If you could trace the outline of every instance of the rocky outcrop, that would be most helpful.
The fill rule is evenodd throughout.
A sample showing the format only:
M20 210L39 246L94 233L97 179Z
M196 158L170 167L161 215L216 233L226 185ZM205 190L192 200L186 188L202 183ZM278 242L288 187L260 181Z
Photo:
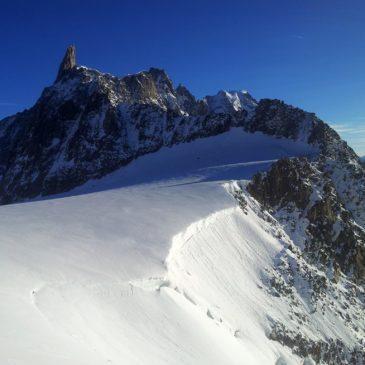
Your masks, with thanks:
M253 117L246 126L246 129L251 132L255 132L259 131L266 134L298 140L307 141L314 127L319 121L315 114L306 112L298 108L286 104L280 100L272 99L262 99L258 104Z
M365 228L356 222L356 210L349 210L337 190L341 183L337 170L345 164L337 160L334 166L330 157L322 154L314 159L300 158L278 160L267 172L256 174L253 179L233 195L241 208L242 201L251 206L257 206L256 211L270 226L272 231L285 247L274 259L273 267L265 268L262 275L264 288L272 297L274 303L286 304L289 309L286 313L290 320L286 322L281 319L268 317L269 327L267 334L269 338L282 344L303 359L311 358L315 364L331 365L344 364L360 365L365 361L365 323L362 319L365 315ZM356 195L360 196L357 183L346 174L348 183ZM342 329L339 331L320 331L327 326Z
M256 199L268 207L282 207L292 202L300 209L304 209L309 203L312 191L310 179L315 173L313 167L309 164L307 160L303 159L283 159L274 164L270 170L265 175L261 174L256 174L253 178L252 183L248 186L248 190Z
M56 80L56 82L60 80L65 74L76 66L76 50L75 46L71 45L67 49L64 57L60 65Z
M296 330L286 328L282 322L273 320L268 337L288 347L301 358L309 356L318 364L363 364L365 359L364 322L359 319L364 317L365 269L365 175L359 159L352 149L341 139L337 133L313 114L307 113L287 105L278 100L261 100L257 108L255 116L249 121L246 127L250 132L259 131L279 137L283 136L300 141L306 141L317 149L318 154L310 159L300 158L280 160L272 165L269 171L255 175L246 188L253 198L260 203L263 211L279 223L284 232L281 236L287 235L291 241L287 250L278 257L275 270L270 274L267 283L269 293L274 297L279 297L290 305L290 319L298 325ZM323 337L318 331L318 338L304 334L306 328L316 328L320 321L341 323L350 335L334 334Z
M324 170L325 166L316 160L311 162L304 158L300 158L280 160L272 166L268 172L257 174L252 180L247 189L253 197L271 211L287 228L288 234L293 237L300 235L304 241L303 251L311 262L315 264L322 270L329 268L339 270L358 283L365 283L365 229L357 224L351 211L346 208L337 191L331 174Z
M274 324L269 336L272 340L277 341L283 345L292 348L293 352L302 358L313 359L313 362L308 362L309 364L344 365L356 365L365 363L365 351L360 346L349 349L343 341L330 339L326 341L322 340L314 340L301 333L297 333L288 329L284 326L279 324ZM307 364L305 360L303 364Z

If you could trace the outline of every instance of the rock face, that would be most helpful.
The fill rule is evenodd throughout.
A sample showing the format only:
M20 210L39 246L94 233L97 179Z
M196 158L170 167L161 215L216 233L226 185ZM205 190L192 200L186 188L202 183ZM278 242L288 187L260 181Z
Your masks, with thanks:
M263 99L259 102L255 112L255 114L248 124L247 129L253 132L259 131L266 134L288 138L305 141L308 141L309 135L312 131L319 121L313 113L308 113L298 108L287 105L279 100Z
M67 72L76 66L76 50L75 46L71 45L67 49L64 57L59 68L58 74L56 80L56 82L62 78Z
M331 177L316 160L311 162L305 158L300 159L288 159L280 160L272 166L268 172L263 174L257 174L247 188L253 197L273 213L284 224L290 227L288 234L292 236L298 235L300 230L300 235L304 240L303 251L310 261L323 270L330 267L348 275L356 283L365 283L365 229L356 222L351 211L346 208L339 195Z
M283 300L288 301L293 309L293 320L298 322L298 331L289 330L281 322L273 321L270 338L290 348L301 357L311 356L319 364L363 364L365 360L365 321L365 263L364 190L364 173L357 159L353 155L351 150L337 151L335 161L332 154L326 155L334 146L333 142L323 144L320 155L310 160L302 158L278 160L268 172L257 174L247 186L247 191L260 203L263 210L279 223L292 243L288 247L288 251L279 258L271 279L268 285L273 296L279 295ZM351 334L347 337L330 335L324 340L318 332L318 339L306 335L299 329L313 326L313 319L323 321L340 321ZM347 338L352 338L356 346L346 343ZM309 313L302 309L303 304L310 309Z
M314 116L284 104L276 100L270 101L264 100L259 103L255 116L249 123L249 129L262 131L269 134L280 135L296 139L304 139L318 148L319 154L311 159L283 159L274 164L268 172L255 175L247 190L266 208L270 210L283 223L290 227L288 234L294 237L302 237L304 251L310 260L322 268L330 266L350 276L356 283L363 283L365 279L364 262L365 244L365 174L359 158L349 146L327 125ZM293 127L288 131L288 124Z
M260 174L256 174L253 178L252 182L248 187L249 192L259 201L267 207L282 207L290 203L294 203L298 209L303 209L308 206L312 192L310 177L314 175L312 166L300 159L283 159L275 163L266 175Z
M267 313L268 328L267 335L271 340L279 342L301 358L302 364L305 359L311 359L314 364L329 365L345 364L362 365L365 360L365 299L364 265L365 229L355 222L354 216L344 205L335 188L332 175L322 171L317 157L313 159L300 158L279 160L265 173L258 174L250 181L237 182L231 194L236 199L238 207L250 217L260 217L260 226L270 235L280 240L283 249L274 256L272 264L262 268L260 287L271 299L270 303L273 308L280 307L286 317L272 313Z

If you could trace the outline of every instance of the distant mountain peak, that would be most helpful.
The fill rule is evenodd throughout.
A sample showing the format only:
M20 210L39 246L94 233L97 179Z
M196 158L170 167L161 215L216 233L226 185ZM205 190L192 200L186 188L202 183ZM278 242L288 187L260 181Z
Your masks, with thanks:
M239 91L234 90L232 91L220 90L216 95L210 96L206 96L205 99L206 102L210 111L214 113L227 113L238 112L244 110L249 113L253 111L257 106L257 102L248 92L243 90Z
M76 48L74 45L70 45L67 49L63 59L60 65L56 80L56 82L60 80L69 70L73 69L76 65Z

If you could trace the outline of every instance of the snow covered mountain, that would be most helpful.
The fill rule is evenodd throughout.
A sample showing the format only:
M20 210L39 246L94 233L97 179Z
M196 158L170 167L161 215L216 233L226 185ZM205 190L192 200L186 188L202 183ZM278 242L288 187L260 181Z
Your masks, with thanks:
M98 178L129 163L136 158L144 154L157 151L163 146L171 146L175 144L221 133L244 123L248 113L244 108L251 110L255 102L252 98L250 105L247 100L226 113L215 113L206 101L197 101L182 85L175 90L165 71L153 68L137 74L119 78L83 67L76 66L75 49L70 46L61 65L55 84L46 88L34 107L12 117L7 118L0 123L0 171L1 175L0 194L0 202L7 203L41 195L46 195L66 191L85 182L91 178Z
M365 364L365 172L358 156L331 128L314 115L276 100L265 99L258 101L244 91L226 91L198 100L182 84L175 89L164 71L155 69L120 78L76 65L75 48L70 46L60 67L55 83L44 91L34 107L0 122L0 200L2 204L30 200L24 203L1 205L0 276L0 357L1 363L22 365L75 364L271 364L275 365L314 364Z
M308 142L315 147L327 148L328 140L343 143L337 135L314 115L273 100L268 99L257 102L246 92L220 92L197 101L183 85L175 88L164 71L155 68L121 78L76 65L75 47L69 47L61 64L56 81L52 86L46 88L37 102L32 108L0 121L0 203L8 203L67 191L94 178L99 178L129 163L140 156L159 150L162 146L170 146L222 133L240 125L250 132L260 131L267 134Z

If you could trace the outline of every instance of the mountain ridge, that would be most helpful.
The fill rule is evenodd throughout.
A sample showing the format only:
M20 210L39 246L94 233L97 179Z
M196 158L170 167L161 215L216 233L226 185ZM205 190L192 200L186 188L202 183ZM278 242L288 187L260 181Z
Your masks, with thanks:
M279 100L263 99L258 102L247 92L231 92L221 91L214 96L208 96L200 100L196 99L185 86L180 85L175 89L166 72L160 69L154 68L120 78L81 66L77 66L75 46L70 46L67 50L54 84L44 89L40 97L33 107L15 115L4 119L0 123L0 203L4 204L67 191L93 178L99 178L129 163L143 154L156 151L162 147L218 134L238 126L252 133L259 131L269 135L307 142L322 151L328 148L327 154L340 152L348 160L357 158L356 154L340 138L338 134L314 115L285 104Z

